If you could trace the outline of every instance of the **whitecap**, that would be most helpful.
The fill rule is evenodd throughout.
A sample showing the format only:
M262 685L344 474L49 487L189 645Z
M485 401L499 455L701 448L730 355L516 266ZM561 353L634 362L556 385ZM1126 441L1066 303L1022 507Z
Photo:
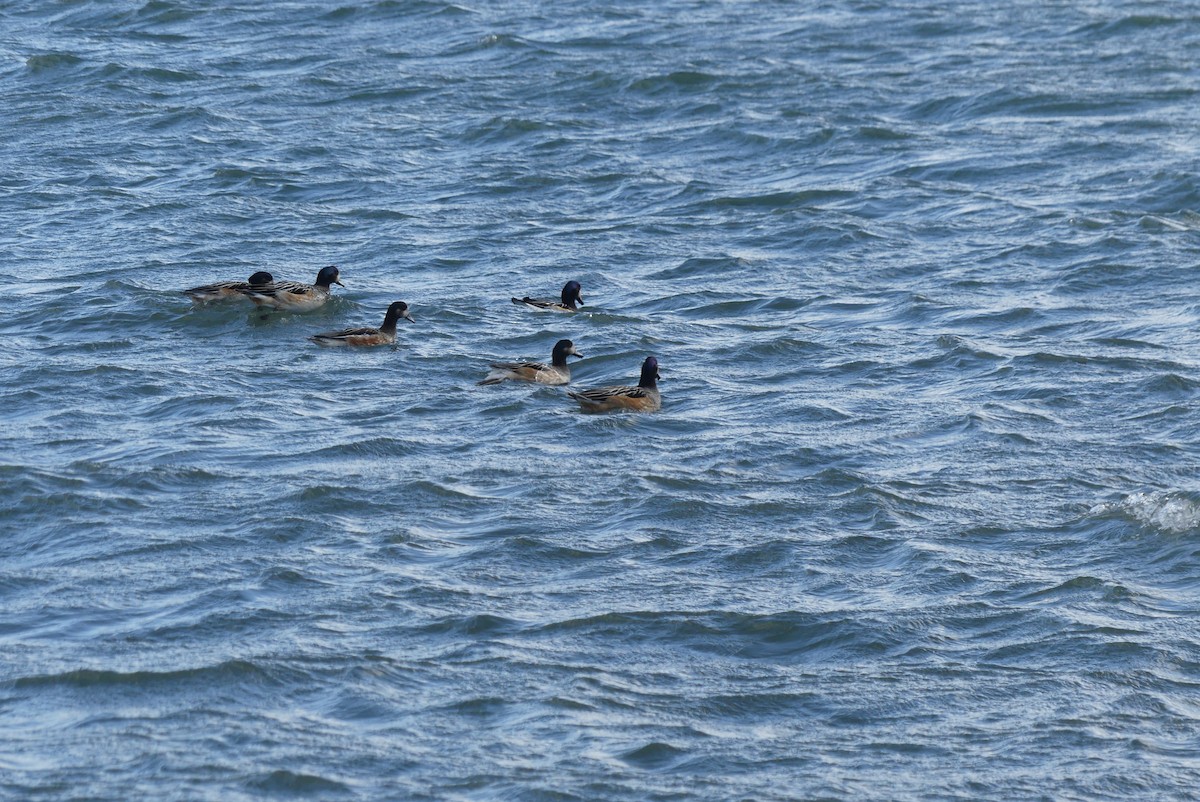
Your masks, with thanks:
M1114 506L1120 512L1132 518L1142 525L1173 534L1179 534L1192 531L1200 530L1200 500L1189 494L1178 492L1139 492L1126 497Z

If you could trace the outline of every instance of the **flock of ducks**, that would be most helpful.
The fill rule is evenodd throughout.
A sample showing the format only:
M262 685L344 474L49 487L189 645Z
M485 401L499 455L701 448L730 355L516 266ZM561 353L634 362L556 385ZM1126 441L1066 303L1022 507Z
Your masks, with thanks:
M313 284L291 281L276 281L270 272L256 272L245 281L224 281L183 290L198 305L247 297L261 308L307 313L321 307L331 296L331 284L342 285L338 268L332 265L321 268ZM652 412L661 408L661 397L657 387L658 363L653 355L644 360L638 386L610 386L567 392L587 412L623 411ZM512 381L559 386L569 384L570 378L567 356L584 357L569 339L557 341L552 351L550 364L535 361L495 363L490 365L490 372L478 385L491 385ZM397 326L401 318L415 322L405 302L397 301L389 306L380 328L363 327L318 333L307 338L318 345L364 347L395 343ZM566 283L558 300L526 297L511 299L514 304L536 311L575 313L583 304L580 282L572 280Z

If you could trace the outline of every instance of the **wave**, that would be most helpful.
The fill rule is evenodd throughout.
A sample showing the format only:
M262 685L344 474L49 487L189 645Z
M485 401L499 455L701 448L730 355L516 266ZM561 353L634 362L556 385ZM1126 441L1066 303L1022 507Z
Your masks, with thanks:
M869 616L794 611L758 614L711 611L630 611L605 613L578 619L569 619L544 625L536 632L546 635L569 633L576 636L599 637L626 643L675 643L696 651L721 657L755 659L802 658L807 661L838 660L882 653L902 644L906 635L893 626L883 627Z
M283 769L279 769L247 782L247 786L255 791L284 796L335 793L344 794L351 792L351 787L341 782L323 776Z
M84 59L71 53L57 52L31 56L26 59L26 66L32 73L41 73L59 69L77 66L84 63Z
M1117 502L1099 505L1092 510L1093 514L1115 513L1125 517L1142 527L1172 535L1200 533L1200 492L1140 492L1132 494Z
M76 669L59 673L19 677L11 681L14 688L29 689L50 686L69 686L79 688L112 687L143 687L148 684L189 682L197 680L217 683L254 681L261 682L270 680L270 674L262 667L252 662L243 660L230 660L214 665L168 671L121 671L98 669Z

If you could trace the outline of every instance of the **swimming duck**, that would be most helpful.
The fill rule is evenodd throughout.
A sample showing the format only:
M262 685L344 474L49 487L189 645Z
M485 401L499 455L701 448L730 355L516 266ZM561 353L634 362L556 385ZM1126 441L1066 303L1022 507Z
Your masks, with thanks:
M330 298L330 285L335 282L340 286L344 286L339 279L339 269L333 265L322 268L318 273L315 284L311 285L292 281L280 281L261 287L253 287L239 291L248 296L258 305L298 312L312 311L322 305Z
M477 384L482 385L498 384L506 380L530 382L557 386L570 383L570 371L567 361L567 355L573 355L582 359L582 354L575 349L572 341L564 339L557 342L552 351L552 361L550 365L538 362L504 363L494 363L490 365L491 371L486 378Z
M623 386L611 386L579 391L569 391L568 395L579 402L584 412L600 412L617 410L647 412L654 412L661 408L661 396L655 381L659 379L657 359L650 355L643 363L640 380L637 387Z
M259 271L250 276L248 281L229 280L187 289L181 292L191 297L194 303L202 304L214 301L241 297L245 293L254 288L260 289L272 284L274 280L272 274L264 271Z
M584 306L581 296L581 286L579 282L572 280L564 285L561 295L561 302L550 299L535 299L527 296L520 299L514 297L511 299L513 303L519 305L523 304L532 309L543 311L568 312L577 312L577 306Z
M406 302L392 302L387 311L382 325L379 329L367 327L328 332L312 335L308 339L320 345L331 346L372 346L395 343L397 321L402 317L414 323Z

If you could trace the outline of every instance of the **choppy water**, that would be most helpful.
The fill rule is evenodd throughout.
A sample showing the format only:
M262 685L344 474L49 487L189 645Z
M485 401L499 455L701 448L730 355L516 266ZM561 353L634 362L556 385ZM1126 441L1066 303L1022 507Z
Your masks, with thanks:
M9 279L1 316L0 795L13 799L895 799L1192 799L1200 782L1200 293L1200 15L1192 3L827 2L407 3L18 2L0 3L0 266ZM657 416L582 416L558 389L474 386L492 359L544 358L560 336L577 342L576 386L632 382L646 354L659 356L665 407ZM176 289L264 270L302 281L335 262L348 286L321 312L261 319L246 306L194 310ZM413 306L397 347L350 353L318 350L305 334L378 321L393 299ZM582 281L587 313L570 318L523 313L509 295L553 295L568 277Z

